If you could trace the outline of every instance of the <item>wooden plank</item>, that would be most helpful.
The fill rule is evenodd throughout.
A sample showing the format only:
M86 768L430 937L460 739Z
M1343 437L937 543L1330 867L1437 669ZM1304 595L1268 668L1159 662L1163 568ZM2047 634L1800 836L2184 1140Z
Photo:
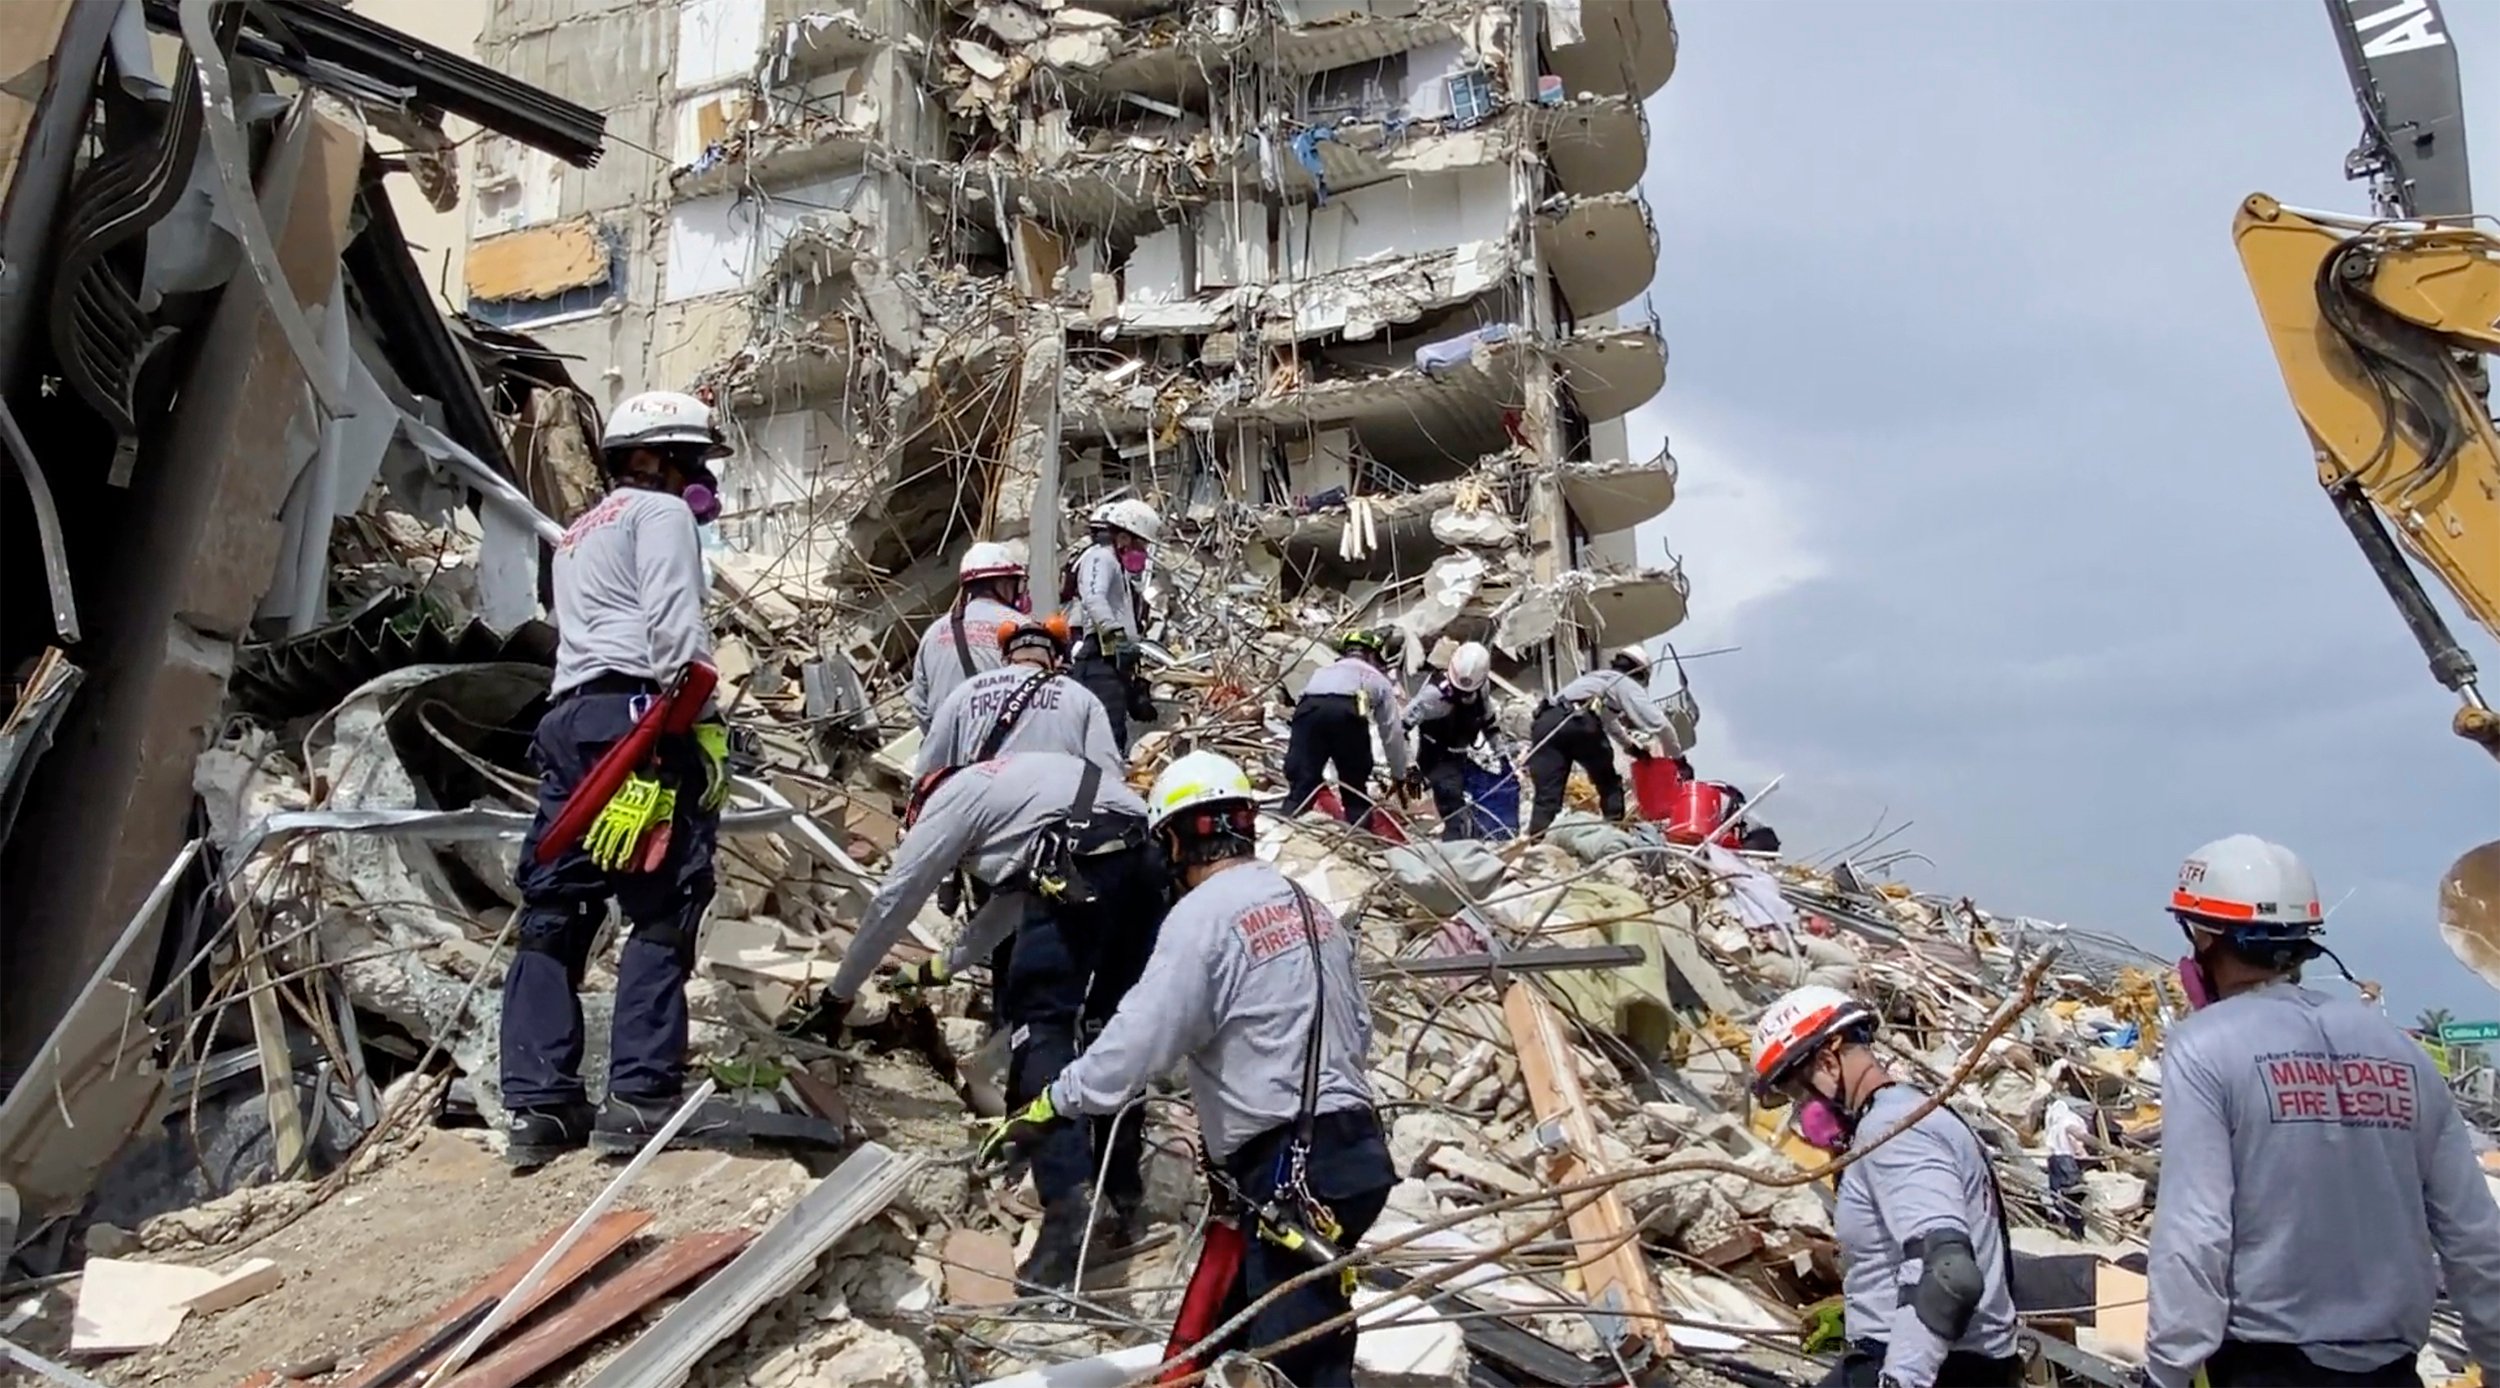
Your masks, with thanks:
M274 1261L266 1258L254 1258L233 1269L219 1274L221 1280L185 1300L183 1304L187 1310L203 1314L212 1314L242 1305L280 1286L285 1278L285 1270Z
M306 1137L293 1080L291 1053L287 1043L282 1012L262 938L259 912L247 910L240 913L236 941L248 990L247 1008L256 1047L266 1116L273 1135L273 1158L277 1180L290 1180L301 1176Z
M463 267L470 297L484 299L545 299L577 287L600 283L611 274L609 249L591 218L488 236L471 243Z
M1558 1125L1563 1144L1545 1174L1551 1185L1561 1185L1605 1171L1596 1159L1598 1133L1572 1059L1566 1033L1556 1013L1531 984L1513 983L1503 998L1504 1015L1539 1124ZM1673 1354L1657 1294L1626 1206L1615 1192L1607 1190L1572 1216L1567 1224L1575 1242L1592 1259L1579 1270L1594 1321L1605 1339L1610 1326L1617 1342L1645 1338L1662 1354ZM1576 1203L1585 1196L1563 1197Z
M674 1307L591 1380L588 1388L675 1388L704 1354L741 1328L758 1310L802 1279L828 1247L895 1199L922 1163L918 1156L898 1155L876 1143L863 1144L720 1273Z
M450 1388L518 1388L534 1375L574 1353L685 1284L706 1274L741 1250L755 1237L750 1230L688 1234L640 1257L620 1273L597 1284L572 1305L468 1368L451 1381Z
M372 1354L352 1373L330 1388L371 1388L398 1378L436 1358L465 1330L515 1287L565 1231L561 1226L512 1257L472 1288L444 1305L431 1318L400 1333ZM562 1291L646 1228L655 1216L646 1211L620 1210L604 1215L588 1230L522 1307L515 1307L515 1320Z

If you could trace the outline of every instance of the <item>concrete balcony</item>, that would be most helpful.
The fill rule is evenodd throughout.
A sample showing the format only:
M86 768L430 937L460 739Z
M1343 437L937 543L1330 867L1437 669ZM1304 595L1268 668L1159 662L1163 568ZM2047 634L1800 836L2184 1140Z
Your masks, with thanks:
M1671 76L1678 57L1678 35L1666 0L1555 0L1544 8L1544 25L1551 66L1572 93L1628 94L1642 99L1657 92Z
M1539 251L1575 318L1583 320L1612 311L1648 291L1657 270L1658 238L1649 207L1643 195L1634 192L1564 200L1541 213Z
M1583 529L1594 536L1627 531L1663 513L1675 500L1678 475L1677 464L1671 454L1662 449L1655 457L1644 461L1580 462L1564 463L1558 474L1565 501Z
M1635 189L1646 170L1649 130L1644 105L1627 95L1585 96L1559 106L1531 108L1529 114L1543 140L1551 166L1565 191L1583 198Z
M1596 626L1600 645L1615 646L1649 640L1676 628L1688 615L1689 582L1679 568L1651 568L1591 575L1592 583L1575 598Z
M1563 369L1564 380L1587 418L1594 422L1623 417L1655 396L1664 384L1668 353L1655 313L1648 313L1645 322L1632 326L1586 326L1561 340L1553 350Z

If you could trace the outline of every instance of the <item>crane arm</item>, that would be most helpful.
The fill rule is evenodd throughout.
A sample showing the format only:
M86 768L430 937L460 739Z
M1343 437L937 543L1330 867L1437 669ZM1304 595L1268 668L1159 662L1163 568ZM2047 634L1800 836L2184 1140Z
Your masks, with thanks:
M2480 694L2474 662L2453 638L2397 546L2438 577L2470 617L2500 641L2500 438L2488 413L2485 353L2500 352L2500 239L2474 226L2368 221L2293 210L2262 194L2246 199L2235 221L2234 238L2290 396L2312 441L2319 478L2426 652L2435 677L2463 700L2457 729L2500 757L2500 721Z

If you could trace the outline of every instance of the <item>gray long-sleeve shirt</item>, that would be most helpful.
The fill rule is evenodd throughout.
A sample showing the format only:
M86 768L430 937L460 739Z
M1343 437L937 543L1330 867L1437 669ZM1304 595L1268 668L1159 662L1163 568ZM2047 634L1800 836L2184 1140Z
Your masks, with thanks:
M1055 752L1024 752L963 768L931 794L914 825L904 836L827 991L835 997L855 997L944 879L959 868L992 889L1008 883L1018 873L1026 845L1036 834L1066 816L1088 763L1080 757ZM1145 803L1116 777L1104 774L1095 794L1093 813L1119 812L1144 817Z
M553 572L558 647L551 693L560 694L603 673L667 682L690 662L711 658L711 636L703 614L705 583L697 524L685 501L666 492L620 487L575 520L556 548Z
M1883 1376L1911 1388L1930 1388L1946 1354L1957 1349L2000 1358L2016 1352L2016 1313L2006 1274L2006 1248L1986 1153L1968 1125L1941 1107L1885 1141L1928 1096L1896 1083L1878 1091L1861 1117L1852 1148L1867 1153L1840 1175L1834 1211L1834 1232L1842 1250L1845 1328L1848 1338L1881 1340L1887 1347ZM1906 1256L1905 1243L1949 1228L1966 1235L1985 1283L1978 1309L1960 1340L1948 1343L1920 1320L1906 1295L1924 1275L1924 1259Z
M954 634L955 613L951 610L930 623L920 638L906 700L925 736L935 710L948 694L969 677L963 667L967 654L974 674L996 669L1003 663L996 631L1002 623L1021 620L1023 615L1011 607L988 598L974 598L963 609L964 641L959 649Z
M1093 543L1080 555L1077 565L1077 599L1069 615L1072 630L1100 637L1116 629L1119 640L1133 647L1140 638L1135 605L1134 586L1114 547L1108 543Z
M2162 1177L2149 1255L2147 1366L2161 1388L2182 1388L2225 1339L2294 1344L2325 1368L2356 1372L2417 1354L2427 1339L2440 1271L2463 1322L2466 1345L2488 1374L2500 1369L2500 1217L2449 1091L2420 1048L2375 1009L2280 982L2222 1000L2174 1028L2162 1057Z
M1051 1101L1060 1113L1110 1114L1184 1058L1207 1156L1220 1163L1254 1137L1293 1120L1299 1112L1304 1057L1315 1004L1326 1003L1316 1113L1355 1109L1373 1102L1365 1071L1372 1030L1349 934L1326 908L1310 902L1321 951L1316 970L1294 886L1275 868L1253 860L1218 872L1185 895L1167 915L1146 968L1096 1042L1050 1084Z
M1127 776L1127 763L1112 735L1105 707L1094 693L1065 674L1050 674L1032 693L1015 725L1009 730L996 753L1051 751L1084 757L1103 767L1108 777L1117 781ZM1011 698L1040 672L1035 666L1011 663L964 680L936 706L924 737L918 771L974 762Z
M1301 698L1328 695L1354 697L1360 700L1380 739L1393 779L1404 779L1410 768L1409 752L1401 720L1399 691L1393 681L1365 657L1345 655L1313 674L1304 689Z
M1653 742L1666 742L1668 753L1680 753L1664 715L1642 681L1621 671L1600 669L1584 673L1565 684L1554 697L1558 703L1577 705L1595 703L1610 732L1628 747L1647 751Z

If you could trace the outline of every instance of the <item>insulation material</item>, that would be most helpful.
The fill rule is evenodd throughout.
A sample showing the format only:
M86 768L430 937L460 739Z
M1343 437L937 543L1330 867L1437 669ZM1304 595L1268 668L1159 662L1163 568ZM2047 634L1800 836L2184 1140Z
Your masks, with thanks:
M677 91L700 90L742 80L755 70L762 56L766 0L679 0L677 37L673 78Z
M1192 296L1188 265L1195 242L1185 225L1172 225L1139 239L1128 261L1123 289L1126 303L1178 304Z
M789 189L766 201L727 193L680 202L669 208L663 302L672 302L745 290L801 225L825 208L851 207L862 190L863 175L849 174Z
M587 217L573 221L486 237L471 244L465 263L465 282L472 300L549 299L567 290L604 283L611 274L611 251L597 224Z

